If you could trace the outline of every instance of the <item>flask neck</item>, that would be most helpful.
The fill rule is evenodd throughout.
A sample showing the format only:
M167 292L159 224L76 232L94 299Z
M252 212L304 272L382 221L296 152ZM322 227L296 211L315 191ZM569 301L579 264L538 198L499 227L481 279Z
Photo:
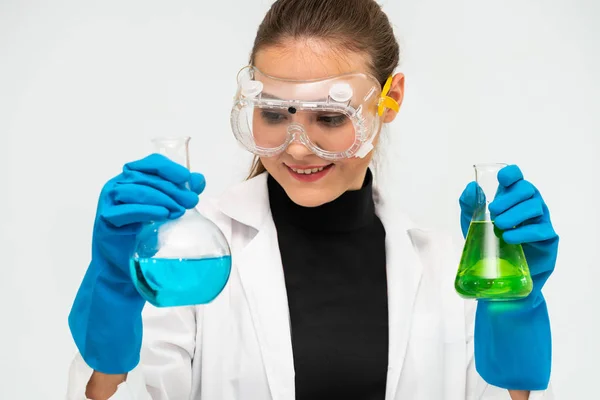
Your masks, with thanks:
M480 164L474 165L476 182L477 182L477 190L475 214L474 214L473 219L477 221L490 221L491 219L488 206L494 199L499 189L499 183L497 177L499 171L508 164L496 163L491 164Z
M195 218L199 216L201 216L200 212L194 207L190 209L186 209L184 213L179 219L188 219Z
M152 140L156 152L183 166L189 170L190 169L189 154L189 145L190 137L184 136L182 137L172 137L156 138Z

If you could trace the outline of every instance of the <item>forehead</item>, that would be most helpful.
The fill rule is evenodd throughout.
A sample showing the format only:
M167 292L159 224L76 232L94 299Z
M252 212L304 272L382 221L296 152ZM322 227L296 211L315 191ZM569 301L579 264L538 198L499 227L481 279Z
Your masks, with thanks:
M255 66L265 74L284 79L301 80L319 79L351 72L357 72L370 73L368 55L360 53L349 51L340 46L336 46L321 40L309 39L287 39L277 46L268 46L259 50L255 57Z

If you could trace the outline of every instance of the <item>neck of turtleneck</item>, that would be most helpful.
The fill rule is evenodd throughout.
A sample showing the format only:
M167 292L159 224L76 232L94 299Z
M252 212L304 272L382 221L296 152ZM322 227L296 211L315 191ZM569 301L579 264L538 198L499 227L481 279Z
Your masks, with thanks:
M282 188L272 177L268 177L269 200L276 230L286 288L290 320L290 329L294 360L296 399L339 398L384 399L388 366L388 323L385 230L375 211L372 187L372 176L369 170L360 189L347 191L331 202L315 207L303 207L293 202Z
M324 232L346 232L359 229L373 223L375 216L375 210L372 191L372 172L368 169L362 187L358 190L349 190L334 200L316 207L306 207L298 205L290 199L285 191L272 176L268 176L269 199L273 216L277 223L285 223L311 231Z

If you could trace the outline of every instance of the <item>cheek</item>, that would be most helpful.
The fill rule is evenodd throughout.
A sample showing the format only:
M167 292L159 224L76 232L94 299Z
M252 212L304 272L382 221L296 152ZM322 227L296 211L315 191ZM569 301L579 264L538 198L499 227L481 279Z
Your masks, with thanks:
M263 158L261 157L260 159L262 164L269 173L272 173L276 165L282 163L277 161L279 157L267 157Z
M280 157L268 157L262 158L260 158L262 164L269 174L277 180L281 182L283 180L290 178L288 175L289 174Z
M338 164L338 176L335 177L337 181L344 186L343 190L357 190L361 188L364 181L364 178L372 157L372 153L364 158L355 158L343 161Z
M339 171L349 176L356 175L361 175L368 168L372 158L370 153L370 155L364 158L354 158L334 163L338 166Z

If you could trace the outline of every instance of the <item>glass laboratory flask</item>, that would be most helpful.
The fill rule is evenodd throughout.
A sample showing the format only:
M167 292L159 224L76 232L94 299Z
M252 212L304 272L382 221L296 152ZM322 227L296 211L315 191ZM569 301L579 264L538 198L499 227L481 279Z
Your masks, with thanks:
M455 289L460 296L464 298L495 301L514 300L526 297L532 290L533 285L528 265L521 245L509 244L504 241L502 237L503 231L496 227L490 216L489 205L496 195L499 185L497 178L498 172L508 164L497 163L492 164L480 164L474 165L477 186L476 193L476 205L467 234L455 281Z
M145 300L157 307L166 307L205 304L215 299L221 292L229 279L231 267L231 257L229 245L219 228L193 208L185 212L179 219L147 223L136 237L136 246L130 261L130 273L136 289ZM157 152L182 165L189 169L189 156L188 147L190 137L160 138L153 140Z

